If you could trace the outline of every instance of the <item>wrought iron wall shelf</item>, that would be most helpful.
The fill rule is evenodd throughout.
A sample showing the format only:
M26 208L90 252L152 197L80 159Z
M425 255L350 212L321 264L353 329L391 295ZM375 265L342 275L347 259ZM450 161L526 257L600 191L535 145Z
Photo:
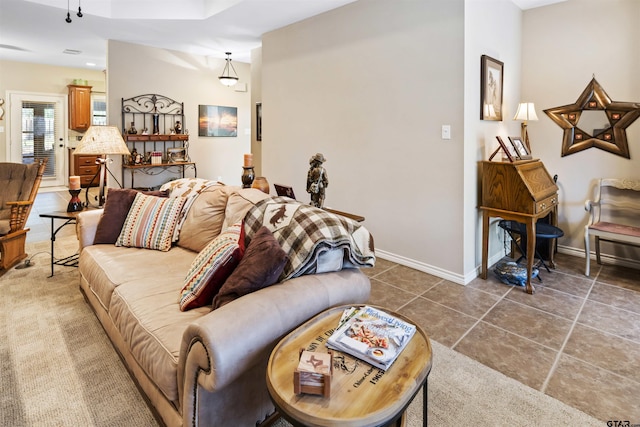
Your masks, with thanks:
M197 177L197 171L195 162L191 162L188 155L189 135L183 132L184 118L184 104L162 95L156 94L145 94L122 100L122 116L123 136L130 150L136 152L140 155L139 162L128 156L123 156L123 166L122 173L123 185L125 178L125 170L129 170L131 175L131 188L135 185L134 180L135 173L142 173L148 175L157 175L165 171L173 171L185 177L185 169L192 169ZM169 149L184 149L184 156L180 155L180 162L170 161ZM162 157L161 162L151 164L150 160L152 152L160 152Z

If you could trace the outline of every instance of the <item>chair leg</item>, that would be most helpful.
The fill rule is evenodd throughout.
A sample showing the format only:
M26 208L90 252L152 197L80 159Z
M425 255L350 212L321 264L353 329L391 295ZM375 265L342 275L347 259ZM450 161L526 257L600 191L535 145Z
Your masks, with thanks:
M600 251L600 240L599 236L595 236L595 247L597 264L601 265L602 264L601 260Z
M590 275L590 239L588 231L588 228L585 228L584 238L585 254L585 274L588 278Z

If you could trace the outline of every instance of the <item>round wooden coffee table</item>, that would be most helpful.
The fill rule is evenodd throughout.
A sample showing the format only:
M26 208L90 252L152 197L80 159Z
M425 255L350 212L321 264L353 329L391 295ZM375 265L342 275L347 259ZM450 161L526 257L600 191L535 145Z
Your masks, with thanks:
M310 351L327 352L326 341L336 327L346 306L331 308L318 315L296 329L281 340L271 353L266 376L269 393L280 415L296 426L370 426L391 425L402 422L402 415L417 393L423 389L423 423L427 426L427 380L432 364L432 351L429 339L420 326L407 346L386 372L372 366L365 362L341 352L334 350L334 366L330 397L294 393L293 373L299 363L299 350L303 348ZM410 319L384 308L376 307L411 323Z

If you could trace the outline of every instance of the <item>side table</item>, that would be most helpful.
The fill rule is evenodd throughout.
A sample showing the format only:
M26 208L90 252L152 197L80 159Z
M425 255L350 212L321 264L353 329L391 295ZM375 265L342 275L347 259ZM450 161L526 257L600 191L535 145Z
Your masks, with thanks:
M429 339L420 326L407 346L387 371L380 370L363 361L338 351L334 351L334 371L331 383L331 396L327 398L318 395L302 394L298 395L294 393L293 373L298 364L300 347L312 351L327 352L326 341L335 329L346 306L332 308L318 315L296 329L280 341L271 353L266 372L267 387L279 414L296 426L347 426L356 427L390 425L401 422L404 412L419 391L423 389L423 424L427 426L427 380L432 364L432 351ZM410 319L386 309L380 308L388 313L413 323Z
M62 211L56 211L40 214L39 216L43 218L51 218L51 275L48 277L53 277L54 273L54 265L60 265L64 266L77 267L79 255L78 253L58 260L55 259L54 252L54 245L57 233L67 225L76 224L77 215L84 211L76 212L68 212L60 210ZM65 221L55 229L55 219Z

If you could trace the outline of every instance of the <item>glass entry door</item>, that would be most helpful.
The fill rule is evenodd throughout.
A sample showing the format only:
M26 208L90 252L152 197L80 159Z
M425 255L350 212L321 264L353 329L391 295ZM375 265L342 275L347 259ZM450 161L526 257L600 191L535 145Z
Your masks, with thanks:
M65 154L65 128L64 105L65 97L61 95L45 95L22 93L10 93L11 113L10 161L28 164L39 158L47 158L48 161L41 187L64 186L66 179L65 168L66 163Z

